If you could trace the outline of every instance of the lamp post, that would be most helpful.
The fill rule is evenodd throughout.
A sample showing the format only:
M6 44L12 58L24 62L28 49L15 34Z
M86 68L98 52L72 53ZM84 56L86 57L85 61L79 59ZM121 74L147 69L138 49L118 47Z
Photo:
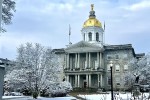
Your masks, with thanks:
M113 93L113 79L112 70L113 64L111 60L110 64L111 74L111 100L114 100Z

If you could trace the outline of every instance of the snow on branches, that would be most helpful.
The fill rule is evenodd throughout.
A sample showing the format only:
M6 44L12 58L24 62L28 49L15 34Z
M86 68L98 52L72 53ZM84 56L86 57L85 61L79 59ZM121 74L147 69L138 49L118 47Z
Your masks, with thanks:
M128 64L129 68L129 70L126 74L125 72L125 80L126 82L130 82L132 84L137 80L135 79L139 78L139 82L142 84L148 84L150 81L150 54L147 54L147 55L139 59L135 59L135 58L131 60Z
M6 80L10 82L8 83L17 84L21 84L18 86L27 87L35 91L39 91L47 87L52 83L50 82L59 82L61 81L60 76L62 73L62 65L61 67L58 61L58 57L53 53L51 48L48 48L44 47L37 43L33 45L32 43L27 43L24 45L20 45L20 47L18 49L18 53L16 61L16 66L15 66L13 71L7 73L5 79Z

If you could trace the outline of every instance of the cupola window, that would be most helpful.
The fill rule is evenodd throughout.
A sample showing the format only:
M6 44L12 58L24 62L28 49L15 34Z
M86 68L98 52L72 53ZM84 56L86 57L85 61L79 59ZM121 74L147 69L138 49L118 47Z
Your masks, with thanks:
M92 32L88 33L89 41L92 41L92 33L90 33Z
M96 33L96 41L99 41L99 33Z

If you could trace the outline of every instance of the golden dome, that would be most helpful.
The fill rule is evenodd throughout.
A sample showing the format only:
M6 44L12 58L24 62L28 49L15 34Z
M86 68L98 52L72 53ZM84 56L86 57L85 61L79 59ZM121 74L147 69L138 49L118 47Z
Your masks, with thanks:
M100 21L95 18L90 18L84 22L83 27L85 28L86 27L93 26L102 27L101 23L100 22Z
M97 19L96 18L94 9L94 5L92 3L91 5L91 9L89 17L89 19L84 22L83 27L83 28L91 26L103 27L102 26L99 20Z

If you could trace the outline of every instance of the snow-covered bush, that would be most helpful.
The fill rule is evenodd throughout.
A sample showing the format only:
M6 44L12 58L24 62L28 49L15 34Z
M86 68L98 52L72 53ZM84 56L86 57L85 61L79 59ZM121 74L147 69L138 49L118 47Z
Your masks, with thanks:
M32 90L30 88L26 87L25 87L21 89L21 93L24 95L28 96L32 95Z
M52 94L51 92L51 97L63 97L67 95L67 93L64 89L60 89L58 90L53 90Z
M71 90L72 92L72 87L70 83L66 81L62 82L60 84L61 89L64 89L68 94Z
M72 89L72 87L70 83L66 81L62 82L58 82L52 83L52 84L48 86L47 91L43 90L45 91L43 91L44 95L51 94L52 97L62 97L67 95Z

